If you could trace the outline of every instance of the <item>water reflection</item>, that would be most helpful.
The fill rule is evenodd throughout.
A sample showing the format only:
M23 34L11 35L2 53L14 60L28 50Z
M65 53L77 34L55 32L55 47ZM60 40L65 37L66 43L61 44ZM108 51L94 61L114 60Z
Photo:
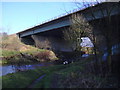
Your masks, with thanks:
M2 71L2 73L0 75L1 76L5 75L9 73L14 73L20 71L24 71L32 69L40 68L42 66L46 66L51 64L45 63L41 64L37 64L29 65L10 65L0 66L0 68Z

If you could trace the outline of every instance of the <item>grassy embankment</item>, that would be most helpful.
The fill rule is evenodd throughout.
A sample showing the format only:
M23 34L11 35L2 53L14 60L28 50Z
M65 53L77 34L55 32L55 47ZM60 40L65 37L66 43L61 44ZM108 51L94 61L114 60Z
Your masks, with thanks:
M26 71L24 72L18 72L14 74L9 74L2 77L3 83L3 88L24 88L28 86L35 80L39 77L44 74L46 74L47 75L43 78L42 78L40 82L36 83L36 85L32 88L56 88L54 87L61 88L92 88L109 87L117 87L118 83L115 77L110 77L109 75L109 79L105 77L101 77L100 75L95 75L95 74L91 72L92 68L91 66L92 64L92 57L85 59L72 63L65 65L56 65L45 67L43 67L39 69ZM115 79L112 79L113 78Z
M46 50L39 49L33 48L32 49L24 51L16 51L12 50L14 51L10 50L2 50L2 53L0 57L3 59L1 60L0 61L1 66L2 65L13 64L24 63L22 64L37 62L37 58L35 58L35 56L37 53L46 52ZM22 56L23 53L24 56Z
M17 36L14 34L12 35L4 35L1 37L0 35L0 39L2 39L2 42L0 42L0 51L2 51L2 53L0 55L0 65L13 64L24 64L38 62L43 61L45 61L41 59L56 59L56 58L52 52L47 50L39 49L29 45L24 45L26 44L21 43Z

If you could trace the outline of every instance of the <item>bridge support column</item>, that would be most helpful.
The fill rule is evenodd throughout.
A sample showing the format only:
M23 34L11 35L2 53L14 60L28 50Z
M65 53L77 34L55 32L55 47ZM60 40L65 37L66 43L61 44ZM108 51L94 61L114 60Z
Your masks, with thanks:
M37 48L46 49L51 49L50 43L47 38L43 36L34 35L30 36L32 37L35 43L35 45Z

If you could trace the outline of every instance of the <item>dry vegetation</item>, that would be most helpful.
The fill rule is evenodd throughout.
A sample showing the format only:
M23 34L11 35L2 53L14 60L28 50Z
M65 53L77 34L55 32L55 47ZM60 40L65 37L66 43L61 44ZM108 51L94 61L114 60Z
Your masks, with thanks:
M41 49L39 49L35 47L28 45L23 44L19 39L16 34L11 35L7 35L7 33L3 33L3 35L1 35L0 40L1 38L2 42L0 42L0 46L1 44L0 48L2 52L0 56L0 58L3 60L0 60L0 64L15 64L22 63L20 64L24 63L22 64L37 62L35 61L39 62L55 60L57 59L55 55L52 51Z
M34 47L27 45L24 44L20 42L20 41L16 34L9 35L5 34L4 35L3 34L1 38L0 36L0 38L2 41L0 44L1 45L0 48L4 50L11 50L14 51L12 50L19 51L24 51L32 49L36 49Z

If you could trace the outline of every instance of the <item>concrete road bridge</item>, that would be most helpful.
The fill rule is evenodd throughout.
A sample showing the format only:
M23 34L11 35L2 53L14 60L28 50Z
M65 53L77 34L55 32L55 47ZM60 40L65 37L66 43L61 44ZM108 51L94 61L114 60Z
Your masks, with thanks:
M74 14L78 13L83 15L88 22L92 24L94 21L94 25L93 25L96 37L100 35L101 35L101 29L100 31L101 27L100 25L104 25L104 18L105 20L108 16L109 12L107 12L107 9L111 9L110 15L112 19L112 24L114 28L115 31L111 37L113 37L113 45L118 44L119 40L117 39L120 35L120 26L119 28L120 22L120 3L116 2L112 3L104 2L106 3L102 3L87 7L88 8L81 9L79 10L68 14L57 18L47 22L41 24L27 29L27 30L22 31L17 33L17 34L23 43L30 45L35 45L37 47L47 49L51 49L55 52L70 52L74 51L74 50L69 43L64 40L63 35L63 31L68 29L71 24L71 22L70 18L72 14ZM104 43L101 45L100 43L102 50L104 47ZM98 22L101 21L101 24ZM102 28L102 29L106 29L104 28ZM94 15L95 17L92 16ZM103 39L104 41L104 38Z

